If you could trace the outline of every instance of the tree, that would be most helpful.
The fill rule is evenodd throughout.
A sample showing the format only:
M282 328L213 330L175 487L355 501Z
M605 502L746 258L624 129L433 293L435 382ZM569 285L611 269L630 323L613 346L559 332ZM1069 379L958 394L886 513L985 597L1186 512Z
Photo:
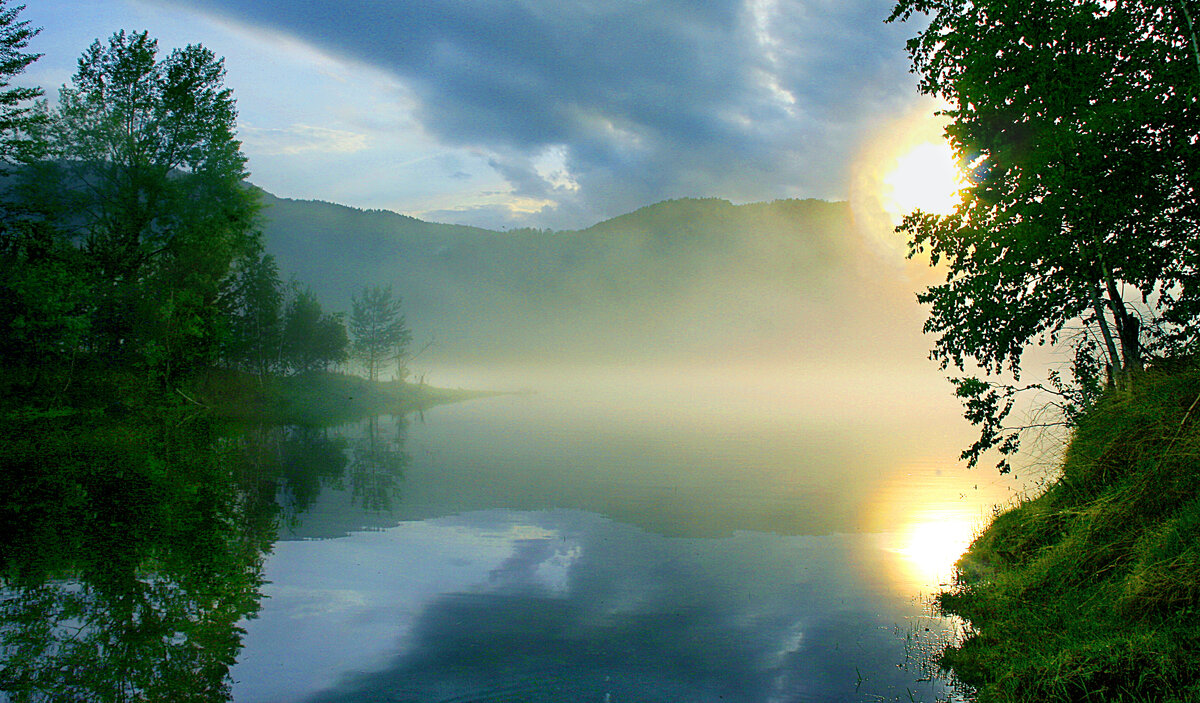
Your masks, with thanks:
M288 303L284 316L283 331L283 356L285 364L296 373L326 369L331 365L347 361L349 341L342 315L325 313L310 289L295 290Z
M40 88L12 87L10 79L20 74L42 55L25 52L29 41L40 32L40 28L31 28L28 21L18 19L19 13L25 9L24 5L9 8L7 0L0 0L0 165L28 159L31 149L36 150L36 145L29 140L30 129L36 122L37 118L30 102L44 93Z
M88 331L88 273L76 250L63 242L54 228L32 216L26 207L13 197L7 180L0 201L0 359L9 381L33 389L46 381L47 371L66 368ZM41 56L26 51L29 41L41 31L18 17L25 5L10 7L5 0L0 0L0 175L10 175L13 166L40 156L42 143L33 137L41 121L32 101L43 94L40 88L12 87L12 80Z
M10 211L0 234L0 358L14 380L27 388L37 388L51 376L67 375L67 379L57 384L61 388L69 379L70 360L76 355L90 332L92 288L87 264L79 251L63 242L51 227L39 222L19 220Z
M105 45L97 40L81 57L71 83L61 89L57 107L42 106L43 127L38 133L48 146L48 158L29 165L23 194L68 233L87 255L103 285L97 287L94 346L108 357L141 363L164 376L215 358L221 324L215 303L233 261L252 250L258 236L255 230L256 194L245 185L245 160L235 135L236 110L231 91L224 86L224 63L199 44L176 49L160 61L156 41L144 33L121 33L114 34Z
M944 218L916 211L897 228L909 236L910 255L928 252L934 264L945 263L948 278L917 297L931 308L925 329L938 335L931 357L962 370L970 360L989 375L1008 372L1019 381L1022 353L1029 345L1068 342L1075 347L1074 383L1060 382L1057 389L1067 397L1068 418L1094 395L1095 367L1108 368L1108 382L1125 387L1142 367L1146 352L1177 352L1195 347L1200 294L1200 195L1195 144L1200 131L1200 58L1191 22L1198 5L1192 0L1171 3L1056 0L1034 3L1005 0L899 0L888 21L928 13L931 23L907 45L922 91L948 102L946 137L968 170L969 185L957 210ZM967 377L955 381L970 417L984 428L980 440L963 455L974 465L983 450L998 445L1005 457L1017 448L1018 436L1002 427L1018 388Z
M352 297L352 310L350 318L350 328L354 337L353 349L355 356L365 365L369 380L378 380L380 372L386 362L395 361L402 364L412 337L402 313L401 298L394 296L390 286L380 287L364 287L361 293Z
M227 337L227 357L262 378L272 372L280 362L283 337L283 292L278 267L273 257L260 249L238 262L233 278L230 309L228 314L232 329Z

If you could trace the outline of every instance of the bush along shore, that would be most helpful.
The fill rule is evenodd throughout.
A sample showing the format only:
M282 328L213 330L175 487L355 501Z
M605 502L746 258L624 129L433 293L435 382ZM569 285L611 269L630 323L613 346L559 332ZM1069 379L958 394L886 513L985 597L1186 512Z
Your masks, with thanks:
M1178 369L1145 371L1128 390L1109 392L1080 420L1065 456L1061 478L1043 494L999 515L961 558L956 585L937 599L942 611L966 619L966 639L943 652L941 663L975 691L979 703L1019 701L1200 701L1200 369L1194 361Z

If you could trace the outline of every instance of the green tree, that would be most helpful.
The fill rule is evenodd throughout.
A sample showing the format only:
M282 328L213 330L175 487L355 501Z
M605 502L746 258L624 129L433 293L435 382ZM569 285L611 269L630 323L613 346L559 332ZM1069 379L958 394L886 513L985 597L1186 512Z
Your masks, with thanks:
M89 275L77 251L62 239L55 228L36 217L26 206L14 199L9 179L0 198L0 350L5 386L1 394L12 400L50 384L58 390L69 382L71 362L89 330ZM39 88L14 87L11 82L41 55L26 51L29 41L41 31L18 17L25 5L12 7L4 0L0 0L0 173L9 174L14 166L39 157L43 144L32 136L42 120L32 101L43 94Z
M43 107L44 128L38 132L48 146L47 158L28 167L24 194L73 235L104 283L96 290L95 348L109 357L141 363L163 377L215 359L221 322L215 303L233 261L252 250L258 236L255 230L256 194L245 185L245 160L235 135L236 110L231 91L224 86L224 63L201 45L191 45L158 59L157 42L146 34L120 31L103 44L97 40L82 56L70 84L62 87L56 108Z
M288 368L297 373L326 369L332 365L345 362L348 358L349 340L342 315L325 313L310 289L295 290L288 302L284 316L283 339L283 359Z
M1054 377L1069 419L1093 395L1107 365L1111 382L1124 386L1142 366L1146 352L1194 346L1200 284L1198 161L1194 155L1200 120L1196 102L1200 63L1190 19L1197 8L1195 1L1171 3L1052 0L1036 3L1001 0L899 0L888 21L929 14L929 25L907 44L922 91L948 102L946 137L969 172L969 184L955 213L943 217L917 212L906 217L898 229L909 236L910 255L928 252L934 264L945 264L947 279L918 296L931 307L925 330L937 335L932 358L962 370L972 361L988 375L1006 372L1019 379L1023 351L1031 344L1071 343L1075 348L1074 384ZM963 455L974 465L983 450L998 445L1005 457L1017 448L1018 435L1003 428L1017 388L968 377L955 381L970 418L983 426L980 440Z
M37 120L31 101L41 96L43 92L40 88L14 87L11 83L12 78L20 74L42 55L26 52L30 40L40 32L40 28L32 28L27 20L18 19L19 13L25 9L24 5L9 8L7 0L0 0L0 164L9 164L26 160L33 154L37 154L37 143L30 140L30 130Z
M272 372L281 362L283 334L283 291L277 264L272 256L260 249L238 262L233 278L229 319L232 329L227 339L226 357L235 365L239 365L262 378Z
M81 253L60 238L53 228L43 223L14 218L5 222L0 239L0 358L11 386L7 390L10 398L26 395L13 386L19 386L37 396L48 383L60 391L70 380L72 363L89 335L92 310L90 271Z
M350 327L354 338L353 347L354 355L364 364L369 380L377 380L384 365L389 362L396 362L401 370L412 338L402 313L401 299L394 295L390 286L378 287L364 287L361 293L352 297L352 310L350 318Z

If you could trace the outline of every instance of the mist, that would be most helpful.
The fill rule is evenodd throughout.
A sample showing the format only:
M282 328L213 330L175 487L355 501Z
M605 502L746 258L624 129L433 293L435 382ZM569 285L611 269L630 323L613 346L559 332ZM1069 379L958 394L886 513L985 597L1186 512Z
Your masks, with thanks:
M668 201L576 231L520 230L502 232L429 223L382 211L365 211L319 202L283 200L266 196L264 240L284 272L311 286L332 309L347 309L350 296L362 285L390 284L402 298L406 317L422 355L413 360L413 369L458 366L585 363L664 366L768 363L812 365L853 363L886 368L921 365L926 345L920 333L922 318L907 269L884 257L863 233L847 203L806 200L738 205L719 199Z

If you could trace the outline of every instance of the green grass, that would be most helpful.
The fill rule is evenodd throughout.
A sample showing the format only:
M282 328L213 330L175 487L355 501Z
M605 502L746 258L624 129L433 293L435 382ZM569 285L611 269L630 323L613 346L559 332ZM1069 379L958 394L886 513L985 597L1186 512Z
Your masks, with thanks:
M980 703L1038 701L1200 701L1200 370L1193 366L1168 372L1147 371L1129 391L1110 393L1080 421L1065 457L1061 478L1040 496L999 515L963 556L957 586L939 596L939 607L968 621L970 634L960 646L947 648L941 662L976 690Z
M212 408L219 414L230 418L261 420L289 424L321 425L381 414L402 414L425 409L436 405L490 395L494 393L456 389L445 389L396 381L374 382L357 376L328 372L312 372L293 376L259 379L249 375L226 371L215 371L203 379L193 395L187 398Z

